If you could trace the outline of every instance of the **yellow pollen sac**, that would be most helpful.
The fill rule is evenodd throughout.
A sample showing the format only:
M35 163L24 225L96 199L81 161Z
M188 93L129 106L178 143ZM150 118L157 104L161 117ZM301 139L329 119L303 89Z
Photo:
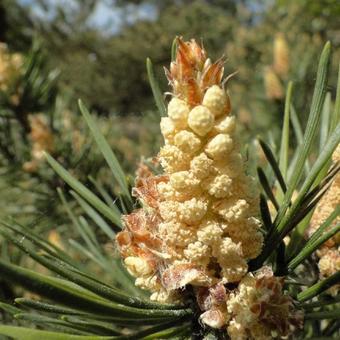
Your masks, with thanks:
M248 267L246 261L243 256L241 244L239 243L237 244L233 242L231 238L227 237L223 239L218 247L214 247L213 251L213 255L217 258L222 265L222 276L224 282L234 282L240 280L247 272Z
M148 265L147 261L146 261L139 257L126 257L124 261L126 267L130 274L138 277L139 276L145 276L149 275L152 271L152 268Z
M164 222L160 223L159 228L159 234L162 239L166 239L168 243L172 245L174 244L178 246L185 247L189 245L195 238L195 232L196 232L195 228L190 228L186 225L182 223L174 221L170 221L168 222Z
M202 223L197 231L197 234L198 240L213 247L219 243L220 242L223 231L219 223L215 220L206 220L208 221Z
M217 198L222 198L228 196L230 193L232 181L230 177L227 175L220 175L218 176L212 176L212 178L208 178L204 183L204 187L208 190L209 194Z
M180 214L179 218L184 222L190 225L191 224L195 224L197 223L203 218L207 211L207 203L201 200L194 198L191 199L191 200L184 202L180 205Z
M174 189L181 191L189 190L190 191L198 187L198 186L200 182L197 178L193 177L191 173L188 171L180 171L182 172L177 172L172 174L170 177L170 182Z
M199 241L197 241L197 242L189 244L187 248L187 249L184 250L184 255L190 260L203 265L209 263L211 251L209 246Z
M207 177L212 170L213 160L207 157L206 153L201 153L201 154L192 159L191 163L190 164L190 169L195 176L200 179Z
M177 147L169 144L170 145L165 145L160 151L159 155L161 164L162 165L164 169L166 169L168 173L172 173L176 171L186 170L189 166L190 162L190 158L188 154L183 152Z
M189 131L183 130L179 132L174 136L174 144L184 152L191 154L196 153L194 152L198 151L201 146L201 142L199 138L197 138L195 134Z
M162 182L157 185L158 194L159 194L161 199L166 200L171 200L179 202L183 202L188 200L200 194L201 188L197 185L193 185L190 189L187 187L184 188L184 190L178 189L180 190L176 190L170 182L166 183Z
M167 117L162 117L161 119L160 126L161 132L165 140L169 140L169 142L172 140L176 132L176 128L171 118Z
M187 106L186 102L180 99L176 98L172 98L168 105L168 115L172 120L175 126L179 128L185 128L187 125L187 121L190 110L188 104Z
M243 175L243 167L244 169L243 163L242 156L237 152L232 151L227 159L223 159L219 160L214 163L214 169L220 174L226 174L231 178L239 177Z
M178 221L179 219L179 204L181 203L174 201L169 201L171 200L167 201L160 202L159 206L160 214L163 220L166 221Z
M205 149L206 154L214 159L221 159L226 157L229 152L233 149L233 141L229 135L227 134L219 134L209 141Z
M189 114L188 120L188 124L191 129L196 133L201 136L205 136L212 128L214 123L214 117L212 113L211 113L209 109L203 106L197 106L191 110Z
M239 199L235 200L234 198L231 198L227 200L225 199L217 201L213 204L212 209L217 213L225 220L229 222L234 222L246 217L249 207L249 203L244 199Z
M333 274L339 271L340 271L340 259L339 250L337 250L331 249L333 250L328 250L321 258L318 265L319 265L320 273L325 277L331 276Z
M236 121L235 116L225 116L227 117L223 117L217 121L213 129L213 131L216 131L216 134L221 133L228 134L232 134L235 132L236 126Z
M223 114L229 114L230 110L230 102L228 96L224 90L217 85L214 85L208 89L205 94L203 98L202 104L206 107L212 112L215 117L217 117Z

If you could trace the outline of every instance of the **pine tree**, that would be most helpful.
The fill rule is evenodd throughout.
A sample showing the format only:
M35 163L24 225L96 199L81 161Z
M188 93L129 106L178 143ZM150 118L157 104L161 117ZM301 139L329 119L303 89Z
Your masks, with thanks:
M154 302L139 288L123 266L119 257L113 258L99 239L95 229L89 228L86 219L76 216L60 190L60 194L69 215L83 239L82 243L72 242L73 246L89 258L89 263L85 266L60 248L15 221L3 222L0 231L3 237L55 275L39 273L4 260L0 260L0 273L6 281L17 284L38 295L38 299L27 297L15 299L16 305L1 302L0 307L20 325L0 325L0 333L18 339L33 339L39 337L46 339L172 339L233 338L267 338L278 337L291 333L293 325L296 330L294 337L327 336L338 335L338 298L325 296L326 290L340 281L339 271L320 281L312 254L326 241L339 231L338 226L328 229L339 212L338 206L307 241L304 236L314 209L331 184L339 169L339 163L331 164L331 156L340 141L340 85L333 110L325 101L331 47L327 42L321 54L307 125L303 133L292 108L292 84L288 85L284 114L282 136L277 155L264 140L258 141L267 160L266 166L257 168L262 192L259 196L259 209L264 242L260 250L243 257L247 264L241 277L231 278L222 271L236 268L226 259L209 257L210 268L218 282L202 281L197 269L206 266L195 257L191 257L191 264L196 265L196 281L181 277L181 271L165 276L170 264L159 265L155 275L165 274L159 283L166 291L175 293L176 297L172 302ZM168 75L173 84L175 98L166 106L154 77L151 62L147 63L152 89L161 115L168 114L167 124L163 124L162 133L168 140L163 150L170 147L186 148L167 158L166 151L161 151L160 156L167 175L187 170L171 168L179 165L188 166L188 154L197 140L210 160L224 159L221 150L229 161L231 136L229 130L224 133L223 143L215 143L216 136L208 133L229 124L215 124L218 115L230 122L228 98L221 83L222 61L211 63L206 59L205 52L197 43L178 40L173 46L173 62ZM152 214L158 191L154 181L163 179L141 166L134 192L142 201L132 196L130 184L124 171L92 116L80 101L79 106L85 120L117 183L115 195L119 200L113 203L106 191L101 191L99 197L74 177L50 155L46 154L47 161L60 177L72 188L74 196L84 211L105 235L107 241L113 243L117 233L121 252L126 239L137 259L132 266L123 253L127 267L133 275L150 274L150 263L162 255L155 247L160 240L153 228L142 228L140 223L129 225L129 219L137 205L148 214ZM290 122L302 142L293 155L289 153ZM223 194L224 186L219 187L215 177L204 189L211 196ZM308 168L314 139L321 134L321 147L313 164ZM184 222L190 224L196 215L189 205L177 219L190 218ZM163 193L175 193L180 187L175 179ZM188 133L193 135L189 143L179 143ZM182 194L195 195L190 184ZM270 215L267 199L271 201L275 210ZM143 223L154 223L158 221L141 219ZM168 209L167 214L176 213L177 209ZM171 132L172 123L175 127L174 136ZM203 282L208 291L201 290ZM30 329L26 325L27 321L33 325ZM237 254L241 257L242 252L239 248ZM199 322L200 315L205 325Z

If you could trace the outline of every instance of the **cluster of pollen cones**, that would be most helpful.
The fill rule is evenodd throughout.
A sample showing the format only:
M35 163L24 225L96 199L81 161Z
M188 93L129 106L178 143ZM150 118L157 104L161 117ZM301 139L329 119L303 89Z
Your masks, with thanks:
M340 174L337 174L331 186L318 204L315 210L311 220L310 226L307 232L307 236L311 237L321 224L325 222L327 218L336 208L340 203ZM318 249L316 253L319 259L318 265L321 278L326 278L340 271L340 232L338 232ZM340 145L338 145L332 156L333 163L340 162ZM340 283L331 287L329 291L332 295L336 296L340 289ZM334 227L340 223L340 216L337 216L329 228L330 229Z
M200 319L202 323L214 328L225 328L232 339L271 339L274 333L287 336L293 327L300 324L301 315L294 311L293 301L282 292L283 279L275 277L268 267L263 268L257 273L249 273L247 262L260 254L263 244L263 237L258 209L258 195L253 178L246 173L245 163L241 156L235 118L231 113L230 99L224 88L223 73L223 58L212 64L203 48L193 40L188 42L178 39L177 54L166 73L172 88L172 98L168 104L167 117L162 118L160 125L165 144L157 155L165 173L156 176L145 166L140 167L133 193L140 201L143 207L124 217L125 229L116 236L121 255L128 270L136 279L136 285L151 292L151 299L160 302L175 302L185 300L187 288L191 287L202 313Z

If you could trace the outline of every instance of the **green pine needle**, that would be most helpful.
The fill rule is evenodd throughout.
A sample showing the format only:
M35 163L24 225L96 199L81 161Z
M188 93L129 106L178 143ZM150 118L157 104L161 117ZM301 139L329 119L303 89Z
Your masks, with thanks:
M146 64L147 72L149 80L150 85L152 90L154 99L160 115L162 117L166 116L166 108L162 93L160 89L157 81L154 74L153 66L151 60L147 57Z
M299 302L303 302L311 299L316 296L320 294L334 285L339 283L340 281L340 272L336 272L338 273L335 273L331 276L315 284L297 295L297 299Z

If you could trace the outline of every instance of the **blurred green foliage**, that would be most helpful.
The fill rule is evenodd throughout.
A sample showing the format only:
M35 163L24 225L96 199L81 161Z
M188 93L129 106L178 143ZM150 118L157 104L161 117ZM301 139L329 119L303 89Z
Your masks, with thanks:
M56 243L62 238L66 240L74 236L75 231L72 219L66 212L57 190L67 186L45 161L44 152L48 152L67 168L73 176L84 183L86 187L99 194L105 191L105 197L112 203L118 199L115 193L117 184L104 166L104 160L96 147L87 127L77 109L70 109L71 103L67 90L58 88L59 71L49 69L47 65L48 55L36 41L26 54L10 51L6 44L0 43L0 217L1 221L13 219ZM117 149L117 156L124 166L128 180L137 165L136 161L142 156L153 156L159 143L159 132L155 114L150 112L136 118L113 116L107 117L93 116L97 125L107 138L111 147ZM36 269L29 260L15 251L0 235L0 256ZM0 277L0 299L12 299L12 288L1 281L3 277ZM76 218L82 217L83 211L75 203L75 199L69 193L65 195ZM97 235L100 239L102 235L100 231ZM152 133L152 129L158 129Z
M289 64L288 73L279 80L284 90L287 79L293 79L297 84L299 91L297 110L304 114L302 103L306 102L312 86L317 52L326 40L331 40L335 51L333 59L337 60L339 56L339 38L340 30L337 22L340 4L337 0L325 0L231 1L204 0L188 1L154 1L150 0L138 1L72 1L73 6L57 6L52 12L48 1L40 0L32 0L24 7L16 1L5 1L2 7L2 16L7 18L7 28L2 28L0 35L16 48L27 40L27 36L38 36L43 42L49 56L48 60L51 68L57 68L61 71L59 87L72 91L75 97L83 98L97 112L105 114L113 112L123 115L140 113L154 108L144 65L146 57L151 57L155 66L157 75L164 90L166 90L166 80L163 74L162 66L169 63L169 47L174 36L181 35L187 38L202 39L207 49L213 52L212 56L219 56L222 52L227 56L226 73L238 72L235 81L230 82L230 89L235 109L254 132L265 131L268 126L277 125L282 111L283 101L279 98L274 99L266 97L264 81L266 70L273 64L273 46L275 38L278 33L282 34L287 43L289 51ZM103 5L106 10L117 14L117 28L94 25L93 16L94 10ZM22 10L31 4L45 9L48 20L34 16L34 10L25 14ZM148 13L141 19L137 16L141 8ZM21 23L17 23L18 12L23 19ZM330 83L335 85L335 71ZM13 39L13 35L18 35L19 39Z

